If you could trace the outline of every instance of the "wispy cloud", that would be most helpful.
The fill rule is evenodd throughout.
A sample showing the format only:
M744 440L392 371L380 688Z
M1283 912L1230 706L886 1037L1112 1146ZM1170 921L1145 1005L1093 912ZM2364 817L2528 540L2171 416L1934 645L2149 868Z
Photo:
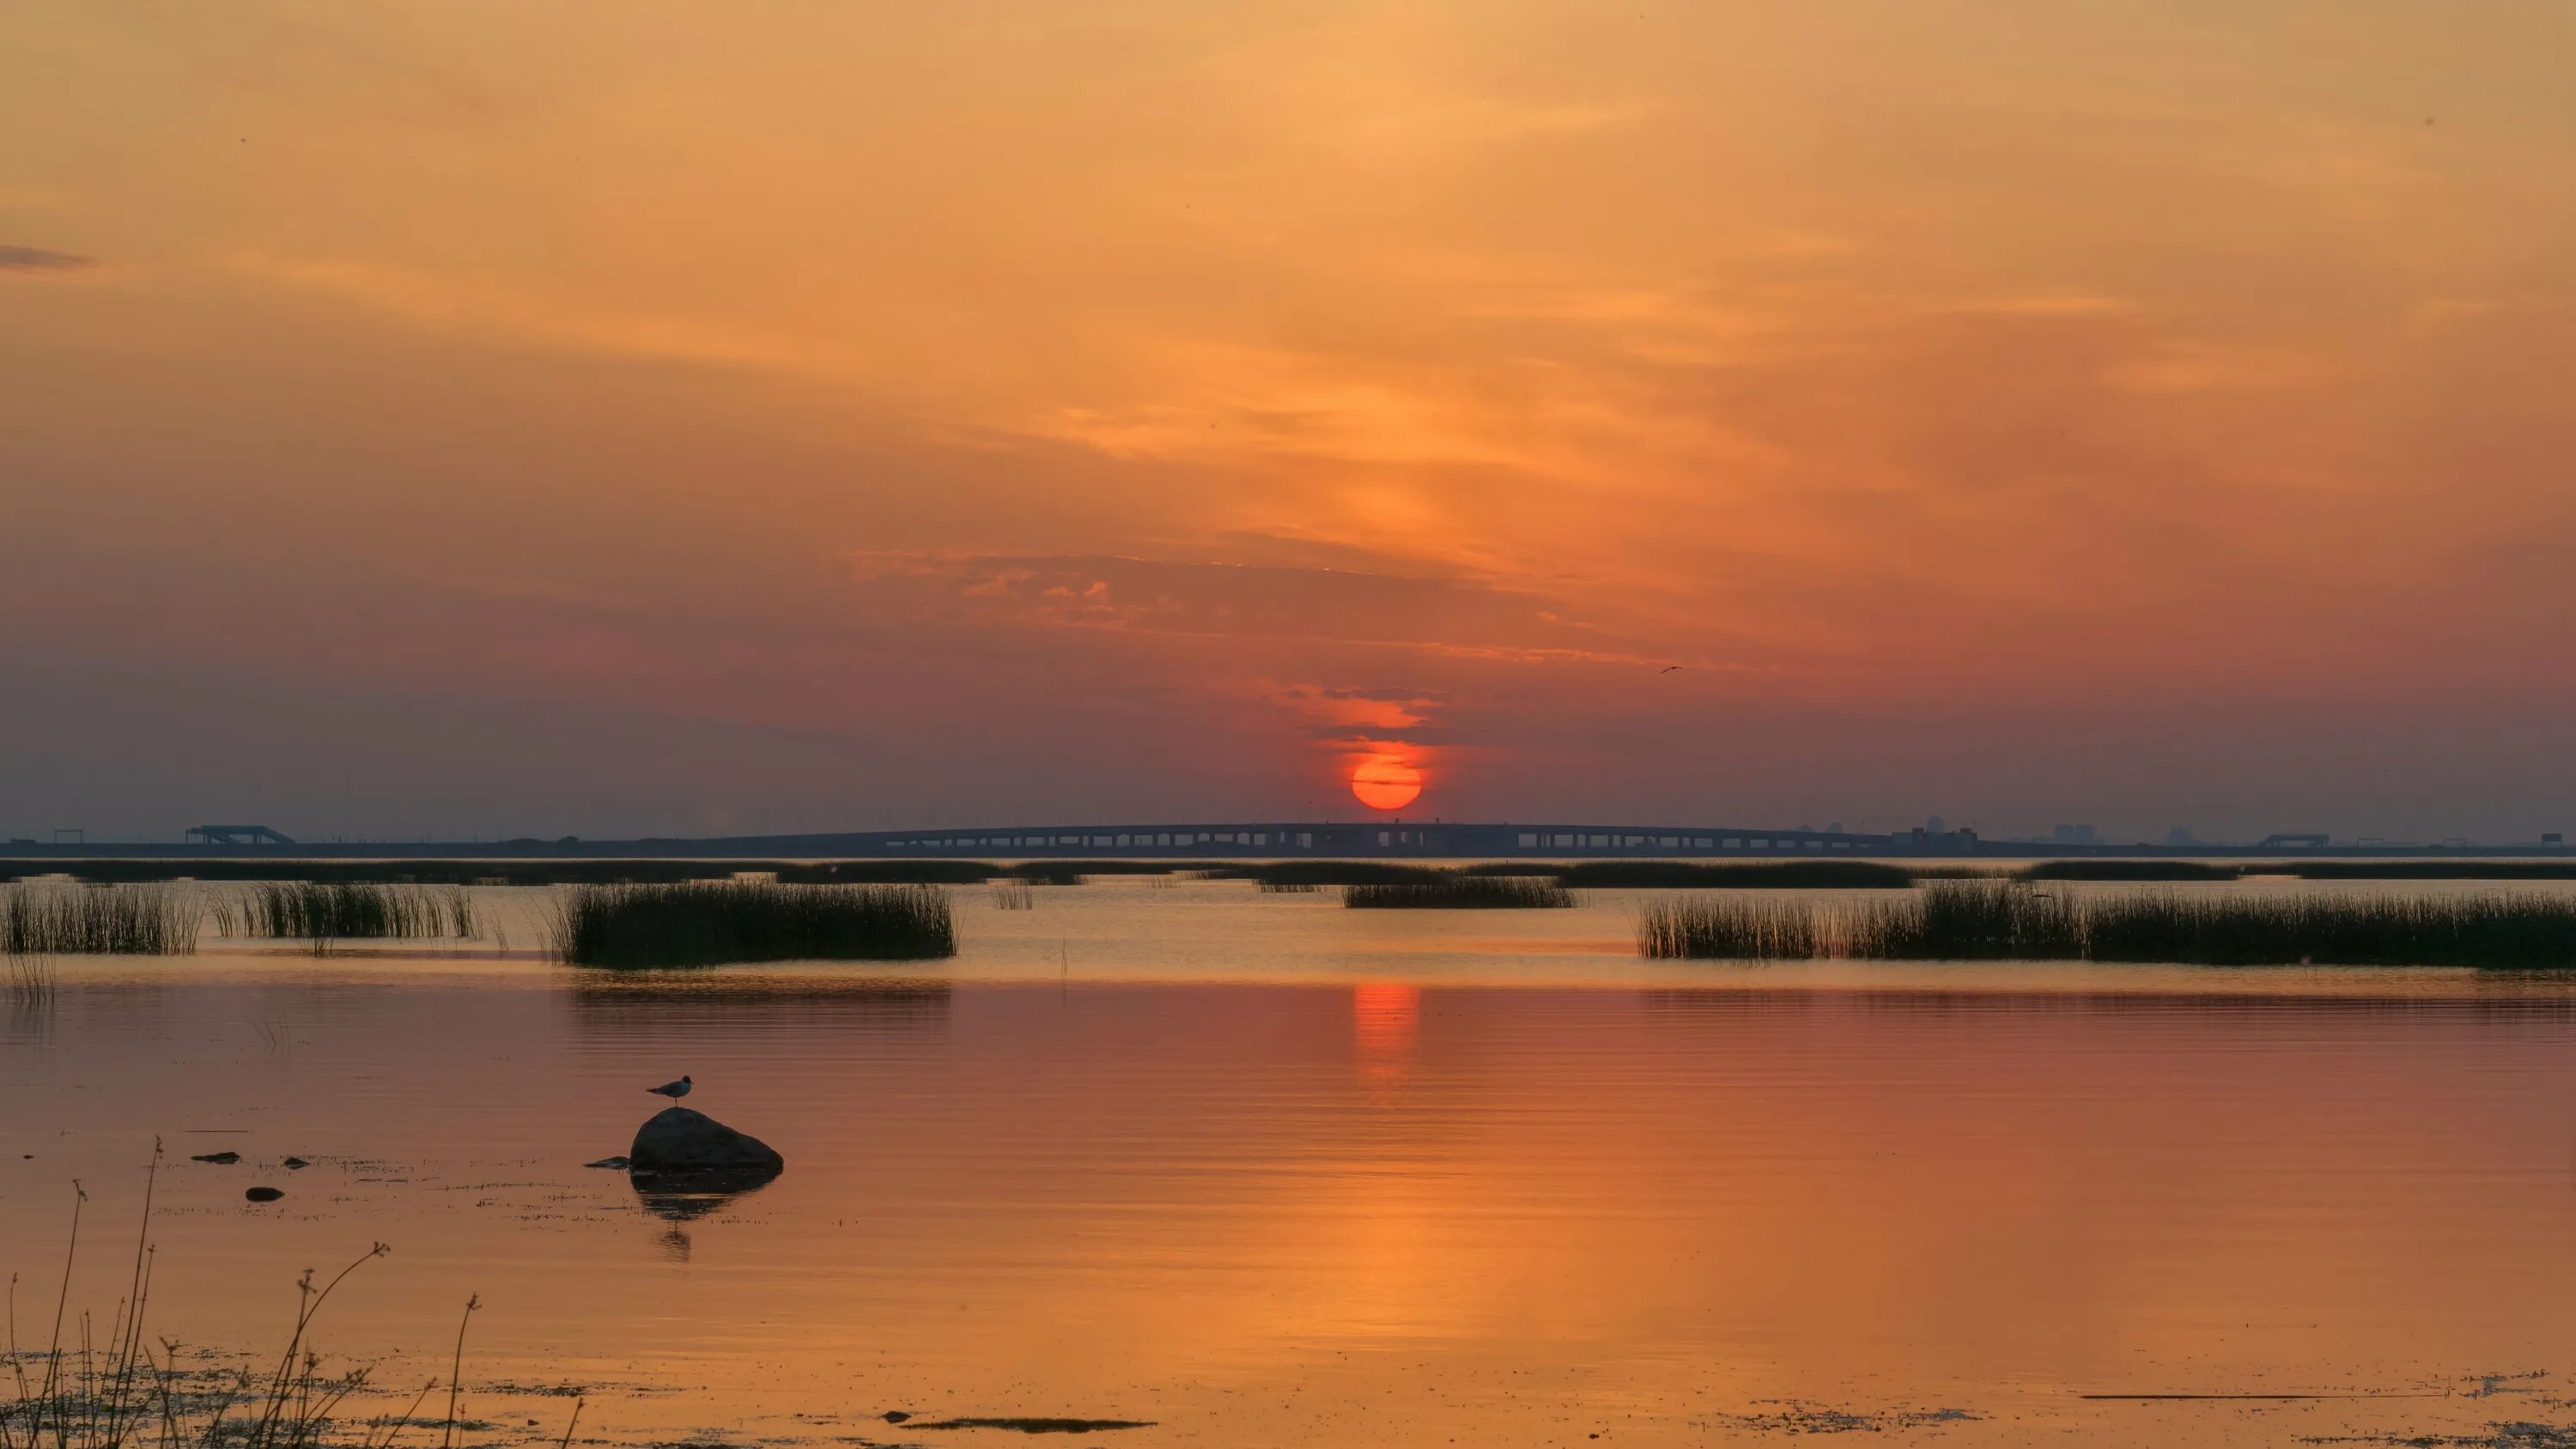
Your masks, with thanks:
M245 252L230 259L234 270L266 282L330 298L427 330L502 337L522 344L719 367L739 367L835 382L852 382L867 374L862 360L848 349L694 318L633 310L595 310L536 291L486 285L428 270L351 258L286 257Z
M852 556L852 574L862 605L883 614L997 624L1271 641L1374 645L1463 657L1531 660L1627 660L1628 648L1569 618L1577 611L1563 600L1479 579L1418 577L1400 573L1092 555L1007 555L871 550Z
M89 271L100 265L95 257L25 246L0 244L0 273L62 274Z

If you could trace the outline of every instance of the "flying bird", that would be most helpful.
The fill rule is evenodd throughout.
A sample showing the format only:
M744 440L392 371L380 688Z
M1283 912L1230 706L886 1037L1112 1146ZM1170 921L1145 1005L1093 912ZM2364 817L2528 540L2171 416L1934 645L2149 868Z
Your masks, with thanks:
M693 1085L691 1076L685 1075L678 1080L647 1089L649 1093L662 1095L675 1101L689 1094Z
M1676 664L1666 666L1663 670L1658 671L1660 674L1674 672L1683 666Z

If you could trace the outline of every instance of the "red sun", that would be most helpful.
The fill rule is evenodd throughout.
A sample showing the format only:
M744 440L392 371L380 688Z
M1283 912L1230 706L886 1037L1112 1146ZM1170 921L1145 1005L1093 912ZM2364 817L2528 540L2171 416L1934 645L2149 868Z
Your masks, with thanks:
M1423 788L1423 776L1418 768L1394 755L1376 755L1362 762L1352 771L1351 788L1356 798L1371 809L1390 811L1401 809L1417 799Z

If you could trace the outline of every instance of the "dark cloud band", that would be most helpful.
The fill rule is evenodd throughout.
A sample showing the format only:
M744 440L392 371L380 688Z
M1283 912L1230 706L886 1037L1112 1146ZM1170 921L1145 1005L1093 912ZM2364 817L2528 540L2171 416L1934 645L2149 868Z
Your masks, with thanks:
M96 258L32 247L0 244L0 271L55 272L83 271L97 266Z

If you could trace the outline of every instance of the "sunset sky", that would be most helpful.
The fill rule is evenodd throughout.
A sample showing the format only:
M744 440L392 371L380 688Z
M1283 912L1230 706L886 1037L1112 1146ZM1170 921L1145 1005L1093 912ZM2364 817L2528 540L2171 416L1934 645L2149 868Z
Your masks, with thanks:
M1846 3L868 3L802 0L227 4L17 0L0 29L0 834L169 835L206 820L262 821L301 836L700 833L1051 821L1358 817L1349 770L1390 753L1425 773L1424 816L1889 828L1937 812L1997 834L2085 820L2123 839L2296 830L2519 840L2576 819L2576 13L2563 0L1853 1Z

